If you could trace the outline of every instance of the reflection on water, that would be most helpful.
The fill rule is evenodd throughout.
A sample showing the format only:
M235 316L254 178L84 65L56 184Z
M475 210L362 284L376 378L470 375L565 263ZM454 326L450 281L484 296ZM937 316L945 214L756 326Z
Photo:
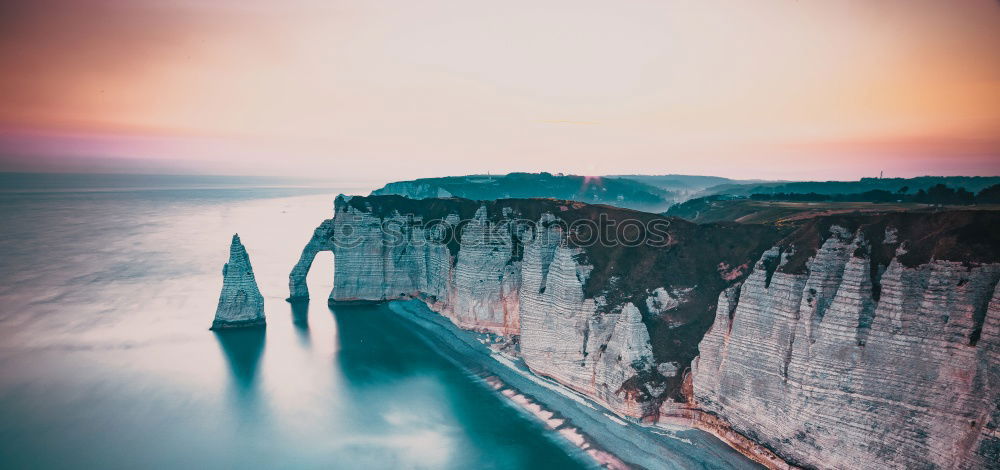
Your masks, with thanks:
M292 312L292 322L295 328L299 340L303 347L308 347L310 344L310 337L308 317L310 301L297 301L290 303L290 305Z
M241 329L213 331L228 362L234 387L242 396L252 394L256 385L258 364L264 350L265 338L265 328L249 328Z
M0 399L0 465L4 468L458 468L572 468L576 466L537 423L524 417L421 342L381 306L330 310L323 301L293 305L286 304L288 272L316 224L331 214L333 194L253 189L150 190L136 191L38 192L0 193ZM265 302L267 329L210 332L232 232L239 232L248 250ZM332 270L315 268L308 281L317 300L332 287Z
M266 328L249 328L245 329L225 330L213 332L228 363L230 374L231 403L234 415L239 418L242 427L259 425L265 418L265 404L261 404L258 380L258 368L264 349L266 332Z

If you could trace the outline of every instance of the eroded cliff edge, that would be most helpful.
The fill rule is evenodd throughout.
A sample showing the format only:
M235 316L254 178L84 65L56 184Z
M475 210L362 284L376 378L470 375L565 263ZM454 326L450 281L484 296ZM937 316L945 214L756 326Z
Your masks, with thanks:
M954 212L933 214L893 214L815 219L762 255L747 280L721 293L715 322L700 344L700 353L691 370L692 419L728 431L734 431L781 456L787 462L806 467L848 469L914 468L1000 468L1000 359L999 218L996 212ZM664 403L664 415L685 416L685 405Z
M631 210L550 199L513 199L481 202L455 198L414 200L397 196L337 197L334 216L318 227L290 276L291 301L307 299L305 277L317 251L332 250L335 256L335 277L330 302L376 301L417 297L460 327L507 336L531 369L592 397L621 414L638 418L653 416L666 396L680 400L681 376L697 353L697 344L712 323L718 293L746 276L754 259L780 239L781 231L761 226L726 224L702 226L681 220L670 220L654 233L645 232L660 216ZM632 220L620 235L640 243L608 243L568 228L573 222L583 220L598 222L603 218L617 226Z
M290 277L291 301L308 298L304 278L317 251L334 251L336 270L331 302L375 301L417 297L462 328L504 335L530 368L594 398L624 416L690 424L712 431L745 453L774 468L996 468L998 464L1000 301L996 283L1000 275L1000 213L971 211L918 214L898 213L820 217L791 226L696 224L670 218L664 243L656 245L591 244L565 227L575 221L607 215L611 220L648 222L655 214L550 199L475 201L454 198L414 200L393 196L337 198L334 217L318 227ZM445 243L426 243L443 236Z

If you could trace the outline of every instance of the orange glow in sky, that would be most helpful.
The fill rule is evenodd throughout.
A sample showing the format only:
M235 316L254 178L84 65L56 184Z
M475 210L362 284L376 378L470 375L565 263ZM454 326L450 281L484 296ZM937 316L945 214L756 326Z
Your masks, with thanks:
M0 170L107 171L301 175L386 180L436 175L537 170L583 174L644 173L694 173L744 178L851 179L867 175L1000 174L1000 4L995 0L745 0L528 1L428 0L424 1L216 0L16 0L0 6Z

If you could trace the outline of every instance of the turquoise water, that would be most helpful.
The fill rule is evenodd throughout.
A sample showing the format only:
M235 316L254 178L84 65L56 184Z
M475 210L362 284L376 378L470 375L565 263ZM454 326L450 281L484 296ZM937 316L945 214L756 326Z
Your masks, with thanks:
M165 185L150 190L148 180L105 187L46 187L0 191L0 421L0 467L13 468L575 468L583 465L562 442L436 352L382 306L329 309L322 298L332 285L332 256L323 253L308 280L316 301L307 307L287 305L287 273L316 225L331 214L335 192L367 192L367 188L307 189ZM238 231L247 247L266 303L267 330L210 333L231 233Z

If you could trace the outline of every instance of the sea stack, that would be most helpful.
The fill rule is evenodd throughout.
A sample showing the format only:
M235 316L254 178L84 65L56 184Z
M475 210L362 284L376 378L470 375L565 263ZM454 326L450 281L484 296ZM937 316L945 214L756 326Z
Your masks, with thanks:
M232 236L229 261L223 267L223 283L216 314L211 329L216 330L233 328L264 327L266 323L264 312L264 300L257 285L247 252L237 233Z

